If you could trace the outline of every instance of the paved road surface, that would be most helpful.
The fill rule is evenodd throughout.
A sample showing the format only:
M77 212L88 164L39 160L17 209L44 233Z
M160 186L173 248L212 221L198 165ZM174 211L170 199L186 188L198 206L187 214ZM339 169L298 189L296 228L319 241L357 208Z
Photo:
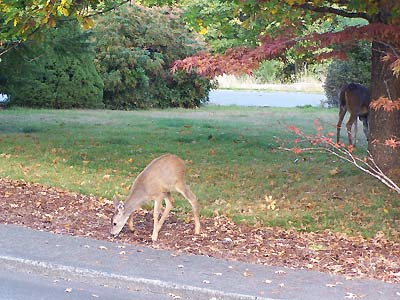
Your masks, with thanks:
M303 106L305 105L320 106L322 100L326 100L325 95L312 93L292 92L282 92L278 91L274 92L268 91L238 90L214 90L210 92L210 104L227 105L252 106L290 107Z
M115 300L169 300L174 299L169 295L152 293L151 291L143 291L128 290L121 286L117 288L97 284L91 280L87 281L83 278L76 280L68 278L68 276L52 276L49 274L39 274L32 272L29 273L21 270L10 270L9 266L5 269L0 269L0 300L60 300L83 299L88 300L92 299Z
M400 285L380 282L376 280L347 280L342 276L334 276L313 271L288 269L221 260L203 256L181 255L168 251L106 242L85 238L57 235L10 225L0 225L0 299L26 300L53 299L71 299L75 300L102 299L152 299L156 300L173 299L206 300L238 299L315 300L357 299L370 300L400 300Z

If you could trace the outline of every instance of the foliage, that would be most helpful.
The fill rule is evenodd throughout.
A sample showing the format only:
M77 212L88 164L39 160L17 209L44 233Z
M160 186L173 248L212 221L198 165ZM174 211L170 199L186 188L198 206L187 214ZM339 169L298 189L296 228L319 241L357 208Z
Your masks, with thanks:
M221 55L215 55L202 53L175 63L174 69L191 70L195 67L199 73L211 77L225 73L237 74L250 72L258 67L259 63L267 59L279 58L285 59L287 49L292 49L299 55L303 55L306 61L313 57L313 61L329 58L339 57L344 58L347 50L360 40L390 42L392 52L399 46L400 40L399 20L400 4L390 0L391 9L384 21L376 22L379 18L379 3L375 1L366 1L362 3L352 0L346 4L338 5L329 1L286 1L269 0L259 1L254 0L240 3L237 11L248 16L252 24L258 24L253 26L252 30L260 34L258 45L254 47L248 45L231 49ZM341 25L336 16L355 18L356 22L346 22L353 26L341 27L312 26L314 24L326 24L333 20L336 24ZM257 26L261 20L265 21L269 26ZM326 28L326 32L318 32L317 28ZM361 18L370 22L368 24L358 21ZM332 45L342 45L333 49Z
M87 36L83 34L76 22L60 22L58 28L51 28L45 31L42 42L30 41L17 47L4 55L4 59L0 63L0 71L7 79L6 83L2 86L2 90L11 96L11 105L16 105L32 107L65 108L91 108L102 107L102 92L103 84L93 64L93 53L88 50Z
M320 80L322 74L327 73L325 72L326 66L323 64L313 64L309 65L301 60L297 60L294 58L290 58L290 54L289 57L286 57L284 62L280 60L267 60L260 63L259 67L252 72L252 75L261 83L274 83L278 82L283 83L291 83L295 82L304 76L310 76Z
M26 0L22 1L8 0L2 0L0 3L0 9L1 13L0 22L3 23L0 30L0 56L21 43L26 41L41 32L44 27L55 27L58 21L66 17L70 17L77 20L85 28L89 28L94 25L91 16L96 8L106 10L124 3L128 0L121 1L111 0L85 0L81 1L65 0L55 0L51 1L45 0Z
M252 29L253 25L250 22L250 18L242 13L239 4L233 1L228 3L220 0L199 0L195 1L187 0L182 5L183 17L189 25L191 29L203 36L206 43L210 46L210 50L217 53L223 53L226 49L238 46L247 45L256 45L258 33Z
M261 62L259 68L255 69L253 73L254 77L262 83L275 82L280 81L280 77L281 71L284 65L282 62L275 60L272 60L268 61Z
M174 61L195 53L201 46L189 32L183 28L179 15L173 10L158 8L149 9L142 7L130 5L126 5L115 11L98 18L94 31L96 35L96 57L95 64L104 81L104 102L107 107L115 109L126 109L160 107L196 107L208 100L208 93L212 86L211 82L193 72L176 72L172 75L169 70L170 66Z
M199 1L187 0L180 3L184 12L183 17L192 29L204 37L204 39L209 46L209 52L223 54L228 49L240 46L249 47L256 47L259 43L259 35L275 30L277 26L276 22L270 22L270 18L256 17L259 13L256 8L249 9L236 1L215 0L209 1L203 0ZM280 59L280 67L274 72L276 80L283 82L292 82L302 77L307 68L313 68L315 62L312 58L312 54L306 53L300 53L289 49ZM254 73L261 81L272 80L263 77L270 77L270 73L263 74L269 64L268 62L262 61L259 68L254 69ZM327 22L316 22L303 27L304 32L321 29L332 25L332 19ZM278 67L278 60L275 60L275 66Z
M335 57L345 59L346 58L346 50L353 46L355 41L362 40L371 41L375 39L382 41L387 39L393 41L393 46L392 50L395 51L392 55L388 54L388 59L394 63L396 56L396 47L400 47L400 31L397 25L387 25L374 23L363 26L355 27L349 27L340 32L314 33L297 39L293 34L276 38L266 35L261 38L261 45L255 48L247 47L239 47L232 49L221 55L214 55L203 52L191 57L175 62L173 70L182 69L188 71L196 69L198 73L207 76L213 77L224 73L235 74L249 73L258 67L260 62L268 59L283 58L285 51L289 48L293 48L300 40L307 44L297 49L297 51L319 51L320 53L314 57L317 61ZM334 50L327 48L337 43L348 43L347 47L343 47Z
M324 86L325 93L327 97L327 102L330 107L338 107L338 95L340 90L343 85L352 82L358 82L370 88L371 72L371 47L370 43L359 43L347 53L348 60L333 60L329 66Z

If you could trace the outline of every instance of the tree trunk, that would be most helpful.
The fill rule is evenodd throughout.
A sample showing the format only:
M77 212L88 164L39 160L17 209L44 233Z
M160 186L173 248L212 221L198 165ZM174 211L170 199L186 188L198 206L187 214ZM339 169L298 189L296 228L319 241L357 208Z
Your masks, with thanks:
M368 148L377 165L393 180L397 183L400 183L400 147L394 149L388 146L384 145L385 141L392 138L397 141L400 140L400 111L387 112L382 109L377 110L371 110L370 115L370 135ZM387 46L377 42L373 42L372 49L372 61L371 86L372 102L382 96L390 99L395 100L400 98L400 78L395 77L390 67L390 62L383 61L382 58L388 51Z

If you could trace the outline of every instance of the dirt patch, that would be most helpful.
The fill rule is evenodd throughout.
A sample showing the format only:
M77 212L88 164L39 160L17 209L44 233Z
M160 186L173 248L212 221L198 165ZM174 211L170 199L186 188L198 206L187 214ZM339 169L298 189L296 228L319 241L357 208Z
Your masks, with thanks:
M293 231L286 231L279 228L258 228L242 225L237 225L225 217L201 218L202 232L201 236L195 236L193 222L188 218L187 222L178 219L172 215L166 222L160 233L158 242L153 243L150 237L153 223L151 213L143 210L137 211L135 215L136 232L132 233L125 227L118 238L109 237L110 216L113 212L112 203L107 200L28 183L0 178L0 223L17 224L36 229L62 234L95 238L101 240L122 242L135 245L147 245L154 248L168 249L184 253L190 253L268 265L283 266L301 269L309 269L336 274L342 274L350 278L374 278L390 282L400 282L400 243L388 240L381 236L377 236L373 239L365 239L361 237L352 237L327 231L319 233L300 233Z

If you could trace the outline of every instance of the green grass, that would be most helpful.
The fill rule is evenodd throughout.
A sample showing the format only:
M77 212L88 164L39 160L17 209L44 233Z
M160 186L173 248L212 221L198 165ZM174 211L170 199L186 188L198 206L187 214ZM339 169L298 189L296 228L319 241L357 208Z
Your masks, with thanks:
M285 129L285 124L295 125L310 133L314 132L312 121L318 117L326 130L334 131L337 118L337 110L306 107L300 108L253 108L208 106L197 110L174 109L126 112L101 110L46 110L12 109L0 111L0 176L36 182L77 192L111 199L113 195L126 196L133 179L152 159L164 153L174 153L186 160L188 168L188 180L192 189L199 199L202 216L227 215L235 221L258 225L291 228L301 231L316 231L329 230L370 237L381 231L391 238L399 238L400 197L374 179L334 157L323 154L304 154L300 156L278 150L276 138L293 139L292 135ZM175 211L184 218L190 211L189 204L178 195ZM365 151L366 140L360 132L359 152ZM334 175L329 172L337 167L340 171Z

